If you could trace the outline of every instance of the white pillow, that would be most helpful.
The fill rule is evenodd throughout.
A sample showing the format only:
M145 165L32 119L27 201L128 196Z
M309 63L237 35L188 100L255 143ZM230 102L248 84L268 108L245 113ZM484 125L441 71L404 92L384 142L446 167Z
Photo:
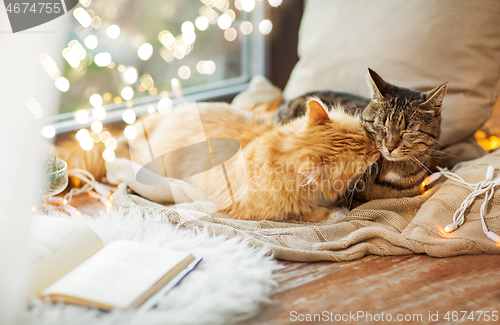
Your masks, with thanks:
M448 81L448 92L443 101L441 142L447 146L469 137L490 117L494 104L500 93L500 0L471 1L467 0L414 0L410 1L392 0L357 0L353 1L337 0L308 0L299 32L299 60L292 73L284 92L285 99L291 99L313 90L335 89L369 97L369 90L366 84L367 67L372 68L387 81L396 85L426 91Z

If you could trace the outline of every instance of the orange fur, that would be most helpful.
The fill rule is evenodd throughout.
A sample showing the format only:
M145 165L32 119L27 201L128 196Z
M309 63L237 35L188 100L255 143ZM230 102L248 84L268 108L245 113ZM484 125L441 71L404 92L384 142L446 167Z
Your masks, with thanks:
M324 104L316 99L309 102L307 115L282 126L277 126L247 111L237 110L226 104L200 103L196 104L200 116L185 113L189 107L173 109L169 116L145 120L148 136L156 152L171 152L184 147L200 135L196 126L200 117L207 139L226 138L237 140L242 148L242 155L234 155L234 150L221 149L212 153L225 163L227 174L235 173L233 167L243 162L247 175L230 175L232 195L238 199L233 202L228 195L226 179L214 176L213 172L205 172L212 166L211 157L194 150L187 150L176 156L165 155L164 165L149 168L162 176L165 169L170 177L182 179L208 193L221 207L221 211L236 219L255 220L294 220L320 222L328 219L332 211L318 206L313 201L323 193L325 199L336 200L346 192L348 183L364 172L366 168L377 160L379 155L372 140L368 138L358 118L350 116L337 109L327 113ZM148 147L132 145L130 149L135 162L145 166L151 159ZM246 178L248 187L241 186ZM230 201L229 205L221 203Z
M233 109L228 105L221 104L219 108L212 105L197 104L198 109L206 136L210 138L229 138L237 140L241 144L248 185L247 193L233 193L235 197L241 197L221 211L236 219L255 220L297 220L317 222L327 220L332 211L318 206L314 203L314 199L323 192L327 199L334 200L346 192L348 182L365 171L367 167L377 160L379 155L373 143L366 135L358 119L337 110L328 115L318 101L310 101L307 116L285 125L277 127L250 113ZM226 180L214 177L214 173L197 173L205 169L200 167L209 164L208 158L203 162L195 151L173 159L166 159L165 163L169 176L174 175L200 188L212 196L216 203L229 202ZM148 127L148 137L164 139L156 143L162 152L169 152L182 146L197 131L189 127L195 123L182 108L176 110L152 128ZM240 183L245 179L243 174L231 180L230 186L233 191L244 190ZM226 169L231 170L238 162L238 157L226 164ZM145 146L136 150L143 150L138 157L149 157ZM216 152L220 156L225 156L224 161L232 157L226 152ZM146 163L148 158L141 163Z

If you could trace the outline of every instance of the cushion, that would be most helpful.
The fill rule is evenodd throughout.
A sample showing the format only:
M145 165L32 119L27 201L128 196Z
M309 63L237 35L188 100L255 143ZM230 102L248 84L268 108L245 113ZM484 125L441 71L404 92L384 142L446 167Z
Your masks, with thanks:
M494 0L475 1L461 0L444 0L438 1L420 0L412 1L390 0L373 1L367 0L350 1L334 0L308 0L299 32L299 60L292 73L284 92L284 98L288 100L313 90L334 89L369 97L369 90L365 81L368 66L380 74L386 81L401 86L427 91L445 82L449 82L448 93L443 101L441 142L447 146L468 138L487 121L500 91L500 1Z

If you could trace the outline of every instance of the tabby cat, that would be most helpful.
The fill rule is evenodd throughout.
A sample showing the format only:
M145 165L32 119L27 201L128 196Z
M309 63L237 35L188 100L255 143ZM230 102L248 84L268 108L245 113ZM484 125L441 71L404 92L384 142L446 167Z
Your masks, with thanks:
M385 81L376 73L368 68L368 83L371 90L371 100L355 95L331 91L312 92L285 103L279 107L273 116L274 122L278 124L286 123L304 114L304 102L311 96L316 96L330 105L340 103L350 113L361 112L361 120L365 129L374 141L381 154L381 158L379 162L363 180L353 193L355 200L364 202L375 199L414 196L420 194L422 181L428 175L431 162L431 157L440 135L441 108L447 87L446 83L426 92L396 86Z

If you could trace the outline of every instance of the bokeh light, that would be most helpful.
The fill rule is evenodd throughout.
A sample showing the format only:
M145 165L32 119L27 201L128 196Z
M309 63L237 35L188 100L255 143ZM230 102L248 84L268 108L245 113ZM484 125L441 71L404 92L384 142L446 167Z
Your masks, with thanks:
M105 161L108 162L114 162L114 161L116 157L114 151L110 149L105 149L103 152L102 156Z
M103 98L98 94L92 94L89 99L89 103L94 107L98 107L102 106L103 102Z
M104 67L109 65L111 63L112 59L111 54L107 52L103 52L95 55L94 60L95 64L100 67Z
M70 88L70 84L68 80L67 79L63 77L60 77L55 80L55 84L56 88L63 92L67 92L69 89Z
M264 35L268 35L272 30L273 26L271 21L269 20L262 20L259 25L259 29L260 33Z
M165 97L160 100L157 107L157 111L160 113L165 115L170 113L173 104L171 99L169 97Z
M178 74L180 78L186 80L187 78L188 80L191 75L191 69L187 66L181 66L178 70Z
M241 6L244 11L249 12L253 11L253 10L255 7L255 0L242 0L241 2Z
M103 125L101 121L97 120L93 122L92 121L91 127L92 131L97 132L95 133L100 133L103 129Z
M122 117L123 121L128 124L131 124L135 122L136 120L136 116L135 112L131 109L127 109L123 112Z
M216 69L216 66L214 62L210 60L203 62L203 70L205 73L206 74L210 75L214 73Z
M137 132L138 134L136 127L132 125L128 125L124 130L124 135L125 135L127 139L131 140L135 140L137 137Z
M231 41L230 42L235 40L237 36L237 32L235 28L231 27L224 32L224 36L227 41Z
M126 68L124 72L121 75L122 79L125 83L132 84L136 82L138 77L138 73L136 69L133 67L128 67L130 68Z
M195 24L198 29L202 31L206 30L208 28L209 24L209 23L208 19L204 16L200 16L195 20Z
M56 133L55 129L52 125L48 125L48 126L43 127L41 131L42 136L44 136L46 138L50 139L54 137Z
M88 115L87 111L83 110L79 110L75 112L75 119L78 123L82 124L86 124L87 123L89 119L89 115Z
M152 55L153 53L153 48L151 44L149 43L144 43L139 47L138 52L137 52L140 59L144 61L148 60Z
M134 96L134 92L132 88L130 87L124 87L121 91L121 95L123 99L127 100L131 100L133 97Z
M104 108L102 107L96 107L92 112L93 117L98 120L104 120L106 116L106 112Z
M116 25L111 25L106 29L106 33L108 37L112 39L116 39L120 34L120 27Z
M80 129L76 134L76 139L81 142L82 141L86 138L90 137L90 132L86 129Z
M224 30L225 30L231 26L232 22L232 20L230 16L226 14L224 14L220 16L217 22L219 27Z
M273 7L278 7L282 2L282 0L268 0L269 4Z
M90 36L85 37L84 42L85 46L90 49L94 49L96 48L98 44L98 40L96 36L92 35L88 35Z
M250 21L246 21L242 23L241 23L240 27L240 31L245 35L247 35L251 34L253 30L253 26L251 22Z

